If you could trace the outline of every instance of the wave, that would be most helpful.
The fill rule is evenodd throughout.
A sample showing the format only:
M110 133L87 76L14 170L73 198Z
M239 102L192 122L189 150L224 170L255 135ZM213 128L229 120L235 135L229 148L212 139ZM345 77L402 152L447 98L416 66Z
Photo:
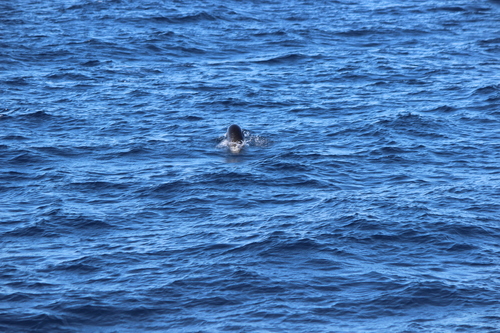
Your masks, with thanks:
M438 7L433 7L428 9L428 11L433 12L450 12L452 13L465 12L468 10L463 7L457 6L440 6Z
M476 89L473 93L475 95L486 95L500 92L500 84L496 85L489 85L482 87Z
M289 64L309 58L306 55L298 53L291 53L293 54L288 54L280 55L265 59L255 59L251 60L251 62L263 64Z
M187 23L194 23L206 21L215 21L221 18L218 17L202 10L201 12L189 14L182 14L167 16L158 16L150 18L154 21L159 22L176 23L180 24Z
M31 83L30 82L31 77L15 77L13 78L12 78L2 81L3 84L14 86L27 86Z

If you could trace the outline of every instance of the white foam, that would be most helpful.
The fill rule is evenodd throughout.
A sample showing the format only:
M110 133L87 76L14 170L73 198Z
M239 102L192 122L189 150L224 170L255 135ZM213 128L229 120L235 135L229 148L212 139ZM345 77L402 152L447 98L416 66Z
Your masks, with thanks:
M226 138L220 142L217 146L217 148L224 148L228 149L231 153L240 153L243 148L248 145L246 140L245 140L242 142L231 142Z

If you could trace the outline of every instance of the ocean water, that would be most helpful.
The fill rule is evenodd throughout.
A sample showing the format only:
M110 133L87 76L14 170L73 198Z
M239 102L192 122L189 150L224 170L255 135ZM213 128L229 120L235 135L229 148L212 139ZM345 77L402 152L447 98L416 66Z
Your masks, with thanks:
M500 332L500 2L483 0L333 1L292 0L216 1L90 0L48 1L22 0L0 2L0 332ZM246 140L240 152L231 151L224 143L225 128L234 123L244 128Z

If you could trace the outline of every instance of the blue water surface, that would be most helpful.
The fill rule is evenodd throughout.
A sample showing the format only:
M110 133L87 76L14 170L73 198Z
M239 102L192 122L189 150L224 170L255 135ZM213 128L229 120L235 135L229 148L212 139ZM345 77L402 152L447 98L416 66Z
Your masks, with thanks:
M333 1L290 0L218 1L89 0L49 1L20 0L0 2L0 332L500 332L500 2L483 0ZM245 145L239 153L229 150L223 138L227 127L235 122L245 130Z

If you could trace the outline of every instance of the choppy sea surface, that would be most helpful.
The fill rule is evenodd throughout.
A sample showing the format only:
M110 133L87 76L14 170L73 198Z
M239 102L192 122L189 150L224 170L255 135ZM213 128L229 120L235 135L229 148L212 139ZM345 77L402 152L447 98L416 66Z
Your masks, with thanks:
M0 2L0 332L500 332L500 2L480 0L334 1L290 0L235 1L18 0ZM233 153L224 143L225 128L234 123L243 127L246 139L242 151Z

